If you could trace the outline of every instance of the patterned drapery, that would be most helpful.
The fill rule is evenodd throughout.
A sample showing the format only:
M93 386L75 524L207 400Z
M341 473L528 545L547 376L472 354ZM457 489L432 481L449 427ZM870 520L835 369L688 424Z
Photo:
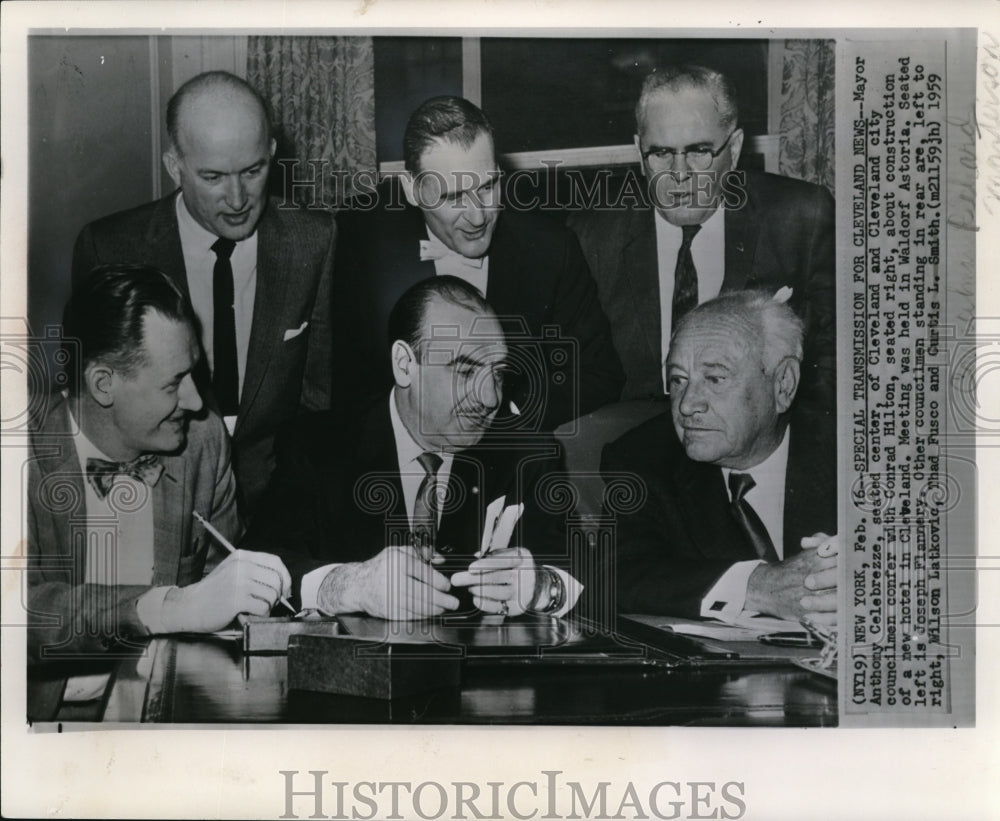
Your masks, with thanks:
M780 173L824 185L833 193L835 188L835 157L834 148L835 126L835 45L833 40L785 40L784 44L781 92L781 136L779 162Z
M293 173L296 180L313 179L317 168L323 175L322 200L328 207L340 204L354 192L353 175L359 172L373 172L376 168L374 98L374 51L371 37L251 36L248 40L247 79L271 102L278 130L278 160L300 160ZM291 166L283 163L285 170L282 189L298 203L307 203L318 198L319 186L293 185Z

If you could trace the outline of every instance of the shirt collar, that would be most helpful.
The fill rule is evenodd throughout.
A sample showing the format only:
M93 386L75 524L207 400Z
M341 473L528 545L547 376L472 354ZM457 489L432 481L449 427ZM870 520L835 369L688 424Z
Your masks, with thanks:
M398 461L401 473L409 469L412 470L412 466L425 451L413 438L405 426L399 414L396 401L396 392L394 387L390 392L389 397L390 417L392 425ZM450 464L453 458L453 454L442 451L436 451L442 460L442 464Z
M762 462L748 469L735 471L730 468L722 468L724 480L728 488L729 477L732 472L752 474L756 487L765 488L771 487L782 488L785 480L789 447L789 425L785 431L779 446Z
M699 237L706 236L713 236L724 228L724 209L721 207L717 207L710 217L701 224L701 230L698 235ZM659 210L654 208L655 221L656 227L658 233L662 231L676 232L679 237L681 232L680 227L668 222Z

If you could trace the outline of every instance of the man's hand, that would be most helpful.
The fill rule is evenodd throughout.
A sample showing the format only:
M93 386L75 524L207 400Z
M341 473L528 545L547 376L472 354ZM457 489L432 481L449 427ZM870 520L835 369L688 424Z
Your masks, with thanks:
M533 603L536 581L536 573L541 569L536 567L531 552L524 548L517 547L493 551L471 563L467 571L455 573L451 580L453 585L468 587L472 593L475 606L485 613L503 613L506 604L506 615L517 616L528 610Z
M207 576L194 584L170 590L165 597L161 619L168 632L211 632L223 629L240 613L266 616L280 596L288 595L291 589L291 576L280 558L272 554L245 550L238 550L228 556Z
M806 616L820 625L835 626L837 618L837 588L839 539L819 533L801 540L802 551L794 556L777 563L760 565L749 578L745 609L797 621Z
M366 562L345 564L333 569L321 583L318 595L318 606L321 611L330 615L339 613L362 612L378 617L393 620L419 619L435 616L458 607L459 599L447 593L451 586L448 579L432 566L445 560L435 553L431 564L422 561L410 547L388 547Z

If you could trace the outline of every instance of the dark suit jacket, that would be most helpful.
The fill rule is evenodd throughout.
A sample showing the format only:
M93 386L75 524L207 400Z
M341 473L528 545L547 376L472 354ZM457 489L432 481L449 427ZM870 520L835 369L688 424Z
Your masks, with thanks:
M258 226L257 282L245 377L233 440L233 465L244 511L252 511L274 468L273 441L278 427L296 414L299 409L316 410L331 406L330 314L330 290L336 231L331 215L324 212L295 211L279 208L279 201L271 199ZM174 193L164 199L97 220L84 227L75 244L73 266L74 283L79 281L94 265L112 262L148 263L168 273L184 292L188 292L183 254L177 225ZM198 381L204 397L211 403L206 367ZM285 342L285 331L297 329L308 320L307 330Z
M646 501L636 513L617 516L617 598L619 611L699 617L701 601L721 575L735 562L758 558L729 509L730 501L721 468L689 460L676 436L669 412L647 421L604 449L602 473L632 473L645 485ZM801 415L792 420L785 488L783 548L785 558L799 552L801 538L818 532L837 533L836 447L833 422Z
M725 269L722 291L761 286L772 291L787 285L794 290L791 304L807 322L807 344L799 400L831 412L835 406L835 272L833 199L825 188L791 178L749 171L746 178L746 206L725 211ZM569 225L576 233L597 285L600 301L610 320L614 344L625 367L626 377L623 400L662 394L660 302L654 211L650 206L628 209L579 211L570 216Z
M408 522L387 398L384 394L357 431L345 431L330 412L312 414L279 436L277 470L241 547L280 554L292 575L294 591L298 596L302 575L328 563L366 561L391 544L407 544ZM437 549L447 560L439 569L447 575L466 568L481 544L487 506L501 495L506 495L505 507L524 501L525 509L510 544L527 547L539 563L565 565L566 547L559 517L540 508L534 490L537 479L560 468L557 445L551 440L536 440L524 447L480 445L455 455L445 504L438 532Z
M86 574L84 541L86 529L85 477L81 473L66 401L59 395L52 397L47 414L33 428L28 476L28 558L29 662L38 664L34 689L29 681L29 699L35 718L51 717L58 706L66 673L59 661L80 661L105 655L116 643L149 634L137 616L136 600L153 586L188 585L201 579L212 538L191 516L194 509L203 514L227 537L236 541L241 531L235 503L235 483L230 464L228 439L221 421L215 414L190 422L186 447L177 454L161 456L165 471L151 492L154 521L154 570L151 585L102 586L85 583Z
M565 365L560 362L569 344L556 338L520 347L514 355L514 364L529 356L534 373L545 373L545 378L507 388L507 398L513 398L526 415L537 409L541 424L534 429L550 430L560 423L618 399L624 379L611 339L608 322L598 302L597 292L574 235L554 221L508 208L500 212L489 252L487 299L504 322L509 347L518 348L517 335L542 338L544 326L559 327L562 340L574 340L578 348ZM391 307L408 287L435 274L434 262L419 259L419 240L428 238L422 211L405 205L368 211L341 212L338 216L341 240L337 252L334 309L336 374L345 396L354 399L354 407L367 408L392 386L387 328ZM406 203L391 181L380 189L381 203Z

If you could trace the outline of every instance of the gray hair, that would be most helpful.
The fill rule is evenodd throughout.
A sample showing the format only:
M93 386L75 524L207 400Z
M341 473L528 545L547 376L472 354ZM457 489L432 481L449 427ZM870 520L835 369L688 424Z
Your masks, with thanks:
M682 318L672 333L671 344L684 328L695 322L709 322L720 319L746 333L749 342L755 342L760 353L765 372L770 373L785 359L791 358L801 363L803 356L805 325L803 321L788 304L768 291L756 289L727 292L699 305Z
M635 112L637 130L641 131L645 124L645 111L650 97L663 90L677 91L683 88L693 88L703 90L710 94L718 111L722 126L728 129L735 128L739 118L738 100L735 87L729 78L720 72L703 66L690 64L668 66L655 70L645 78Z

